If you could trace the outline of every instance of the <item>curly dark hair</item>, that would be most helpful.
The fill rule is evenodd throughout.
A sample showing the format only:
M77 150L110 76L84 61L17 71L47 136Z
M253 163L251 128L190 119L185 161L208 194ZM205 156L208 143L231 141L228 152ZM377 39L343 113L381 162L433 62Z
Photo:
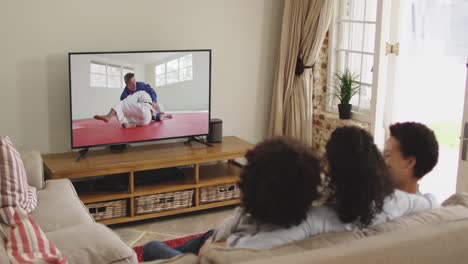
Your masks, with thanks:
M338 128L331 134L331 137L326 146L326 157L328 164L328 187L330 194L330 199L334 204L335 208L340 219L344 223L349 223L357 221L360 226L363 227L370 225L376 215L381 212L386 197L393 194L394 188L387 168L382 155L374 143L371 135L366 131L357 127L347 126Z
M390 126L390 136L399 141L402 154L405 158L412 156L417 160L414 168L414 176L419 179L420 179L434 168L438 161L439 151L438 143L435 135L433 131L423 124L414 122L405 122L401 123L396 123Z
M276 137L258 144L246 154L247 164L242 171L238 185L241 191L242 206L247 214L249 213L254 221L265 224L272 224L287 227L301 223L305 218L311 203L319 197L317 188L321 183L321 167L319 161L310 147L297 140L285 137Z

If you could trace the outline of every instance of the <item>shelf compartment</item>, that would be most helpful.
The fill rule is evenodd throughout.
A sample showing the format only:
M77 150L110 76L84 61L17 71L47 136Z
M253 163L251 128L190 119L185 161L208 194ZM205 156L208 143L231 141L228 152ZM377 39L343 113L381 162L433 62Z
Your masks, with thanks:
M241 167L233 163L226 162L222 163L218 163L214 164L206 165L201 164L199 168L199 176L200 180L199 181L198 187L215 186L224 184L229 183L234 183L238 182L241 171Z
M196 207L192 207L167 211L157 213L153 213L138 215L133 216L135 217L125 217L110 219L103 220L99 220L98 222L106 225L110 225L135 221L147 219L162 217L180 214L185 213L193 212L203 210L220 207L231 206L236 205L240 203L240 199L230 200L226 201L213 203L202 205Z
M195 171L194 167L186 167L177 169L180 171L177 176L164 175L156 173L161 170L139 172L135 172L135 179L134 196L139 196L170 192L179 191L196 188L195 179ZM150 172L155 172L154 177Z
M116 199L126 198L130 197L129 192L129 173L122 173L118 174L112 174L100 176L90 177L84 178L72 179L72 183L78 195L83 202L87 203L111 200Z
M94 193L83 193L79 194L79 197L83 203L87 204L88 203L102 202L105 201L121 199L126 198L130 198L131 194L127 193L123 193L115 192L116 193L108 192L98 192Z

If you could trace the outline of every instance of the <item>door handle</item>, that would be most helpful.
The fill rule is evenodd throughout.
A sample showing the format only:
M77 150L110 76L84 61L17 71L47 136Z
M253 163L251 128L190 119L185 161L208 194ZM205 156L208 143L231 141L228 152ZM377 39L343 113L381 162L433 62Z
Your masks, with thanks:
M461 157L462 161L466 161L467 159L468 136L468 122L465 122L464 126L463 137L460 137L460 140L462 140L462 144Z

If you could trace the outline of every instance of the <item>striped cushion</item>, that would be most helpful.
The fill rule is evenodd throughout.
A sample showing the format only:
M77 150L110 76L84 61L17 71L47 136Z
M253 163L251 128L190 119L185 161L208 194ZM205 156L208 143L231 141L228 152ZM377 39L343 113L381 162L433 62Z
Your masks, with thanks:
M0 221L6 224L3 229L4 231L5 248L8 256L11 263L37 263L64 264L68 262L61 253L48 239L32 217L29 216L23 209L16 207L5 207L0 209Z
M0 137L0 208L11 206L17 206L29 213L34 210L37 204L37 198L36 189L28 185L27 181L26 172L20 155L8 137Z

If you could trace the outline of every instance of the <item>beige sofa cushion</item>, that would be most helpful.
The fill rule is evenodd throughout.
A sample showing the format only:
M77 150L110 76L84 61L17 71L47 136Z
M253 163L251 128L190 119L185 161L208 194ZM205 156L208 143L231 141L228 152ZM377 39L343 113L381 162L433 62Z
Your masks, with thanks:
M98 263L103 264L119 262L124 263L137 263L137 258L135 252L127 245L111 230L102 224L93 223L91 224L87 224L77 225L63 229L47 233L47 236L66 257L70 264L76 263L83 264L87 264Z
M404 217L399 218L387 223L375 226L370 227L364 230L367 236L374 235L405 229L409 229L424 225L433 225L461 220L468 219L468 208L460 205L456 205L454 206L450 206L438 208L433 210Z
M44 185L44 174L43 163L41 155L38 151L34 151L30 150L31 151L19 151L25 168L28 182L29 185L34 187L38 189L38 190L43 189Z
M35 210L31 214L39 225L46 233L52 231L61 229L72 226L81 224L94 223L94 219L89 214L87 209L78 197L74 188L69 179L62 179L60 180L49 180L47 181L44 189L37 192L38 200L38 204Z
M462 205L468 205L468 194L456 194L443 203L450 206L438 208L433 210L400 218L390 222L381 225L370 227L358 232L329 233L310 238L274 249L268 250L230 249L219 248L215 246L210 246L201 254L201 263L235 263L250 260L259 259L290 254L304 251L304 249L315 249L328 247L345 242L362 238L366 236L371 236L404 229L411 229L419 226L432 225L468 219L468 208Z
M443 206L450 206L457 205L461 205L467 208L468 208L468 193L462 192L460 193L458 193L454 194L442 203Z
M368 236L389 232L397 230L414 228L423 225L432 225L461 220L468 219L468 193L457 193L448 198L443 204L443 207L434 209L426 212L411 215L399 218L381 225L374 226L363 230Z
M0 252L0 263L9 263L9 259L6 251L5 250L3 242L1 242L0 245L1 245Z
M365 237L363 232L358 231L356 232L349 232L329 233L323 234L273 249L266 250L246 249L228 249L210 245L206 247L201 254L201 264L216 263L237 263L257 259L263 259L302 252L307 250L323 248L348 241L358 240Z
M184 255L177 256L173 258L166 260L159 260L147 262L142 262L145 264L197 264L199 263L199 259L196 255L192 254L182 254Z
M0 224L0 263L9 263L9 259L7 253L5 249L5 245L3 237L4 237L3 232L3 228Z
M408 230L401 230L381 235L344 243L331 247L319 250L311 250L296 254L272 258L246 262L242 263L249 264L275 264L294 263L303 264L307 263L320 264L420 264L438 263L447 264L458 264L467 263L468 257L468 220L445 223L440 225L419 226L421 227Z

